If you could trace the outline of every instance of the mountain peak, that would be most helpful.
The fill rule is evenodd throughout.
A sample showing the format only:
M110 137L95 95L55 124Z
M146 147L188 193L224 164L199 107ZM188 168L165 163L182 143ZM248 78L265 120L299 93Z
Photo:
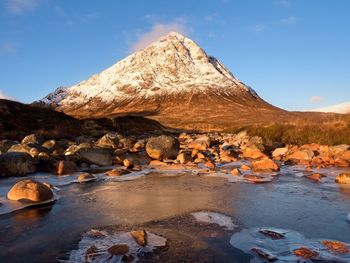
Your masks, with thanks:
M195 99L204 96L203 100L221 100L244 105L262 102L254 90L237 80L228 69L215 58L207 55L205 51L192 40L176 32L171 32L144 49L133 54L120 61L98 74L93 75L90 78L68 88L60 88L40 101L75 117L111 116L123 113L158 112L165 103L185 103L188 107Z

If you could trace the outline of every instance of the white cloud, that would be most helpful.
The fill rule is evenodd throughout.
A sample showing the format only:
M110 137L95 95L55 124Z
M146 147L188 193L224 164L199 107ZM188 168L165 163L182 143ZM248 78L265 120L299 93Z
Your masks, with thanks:
M311 103L318 103L323 101L324 99L324 97L320 96L311 96L309 100Z
M300 19L298 17L294 16L290 16L281 20L281 23L286 24L293 24L297 23Z
M0 54L2 54L15 53L17 50L13 43L8 42L6 43L4 43L0 45Z
M7 0L7 9L12 13L17 14L21 14L27 11L33 10L38 4L38 0Z
M14 100L12 97L8 96L1 90L0 91L0 99Z
M253 26L251 30L254 32L258 33L266 30L267 29L267 25L261 24L257 24Z
M155 23L152 27L150 31L146 32L143 33L139 35L137 41L130 46L130 50L131 52L135 52L140 50L146 47L153 42L157 40L163 36L168 34L170 32L174 31L179 33L186 34L190 32L190 30L187 26L186 28L183 18L176 18L173 22L167 23Z

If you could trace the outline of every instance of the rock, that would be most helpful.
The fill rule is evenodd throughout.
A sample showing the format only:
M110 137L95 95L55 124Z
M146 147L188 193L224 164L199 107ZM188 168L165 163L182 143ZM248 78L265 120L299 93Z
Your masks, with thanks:
M24 145L20 144L13 144L8 150L8 152L19 152L26 153L30 154L31 147L25 144Z
M22 144L42 144L44 141L45 140L41 137L34 135L36 134L30 134L32 135L28 135L24 137L21 143Z
M119 143L122 148L125 149L129 150L130 149L133 147L135 140L134 140L131 138L122 138Z
M118 148L119 144L119 140L118 135L117 133L108 133L103 136L103 137L98 140L97 145L98 147L107 148L115 149Z
M77 178L78 182L82 183L85 182L95 180L96 178L95 176L89 173L83 172L85 173L81 173Z
M13 176L24 175L29 173L33 173L36 170L33 158L28 154L27 153L13 152L9 152L0 155L0 175L5 176Z
M333 252L337 254L346 254L350 253L350 251L348 245L339 241L330 241L326 240L321 243L327 248L327 249L332 251Z
M252 170L250 169L252 168L247 165L243 165L245 164L241 165L240 169L244 171L245 171Z
M345 167L345 168L350 166L350 159L349 161L342 159L335 159L334 161L334 165L338 167Z
M54 140L47 140L49 141L45 141L42 145L42 147L49 149L51 149L55 147L56 145L56 141Z
M245 158L258 159L267 158L266 154L265 154L258 149L250 148L246 148L243 152L243 157Z
M261 159L263 160L258 160L253 162L252 165L253 169L257 171L279 171L280 168L279 167L273 160L269 159Z
M342 145L331 146L329 147L329 151L334 155L335 155L341 152L349 150L350 146L346 144L340 144Z
M111 170L106 172L105 174L109 176L121 176L127 174L131 173L130 172L130 171L123 168L115 168Z
M42 202L47 201L53 198L53 193L50 188L42 183L30 179L26 179L18 182L11 188L7 195L8 200L21 201Z
M272 154L273 159L277 159L280 160L281 158L287 154L288 150L288 148L286 147L282 147L284 148L276 148L272 153Z
M131 233L130 233L133 238L138 245L142 246L146 246L147 244L147 234L145 230L133 230L135 231L131 231Z
M313 259L318 257L319 255L319 253L308 248L304 247L300 247L300 248L294 250L293 253L298 257L300 257L306 259Z
M206 160L206 157L203 153L199 152L197 154L197 158L200 159L204 160L205 158Z
M244 175L243 178L248 181L252 183L265 183L269 181L264 178L264 177L256 175Z
M183 152L179 154L176 159L179 163L184 164L189 162L193 162L192 161L191 153L185 152Z
M222 150L220 153L220 162L236 162L237 160L237 156L235 156L235 153L229 150Z
M77 164L76 166L75 162L64 160L62 160L58 162L57 167L56 174L60 176L61 175L69 174L73 173L77 171Z
M314 173L314 174L307 176L308 179L315 182L320 182L323 177L326 177L323 175L318 173Z
M190 143L189 142L188 148L192 149L201 150L207 150L210 146L210 138L207 136L202 136L198 138Z
M334 159L339 159L341 160L350 161L350 150L346 150L348 151L343 151L338 153L334 155Z
M308 150L298 150L290 154L286 157L286 160L306 161L311 161L313 159L314 155L314 153L312 151Z
M130 159L124 159L123 164L126 168L132 168L134 165L133 161Z
M270 238L274 240L278 240L286 238L285 237L285 235L277 232L275 231L264 229L260 230L259 229L259 233L263 234L265 236Z
M146 141L144 140L138 140L133 146L130 150L132 152L136 152L141 151L144 147L145 149Z
M237 168L233 168L235 169L232 169L231 174L237 176L241 175L241 171Z
M77 152L78 155L80 159L81 160L90 164L95 164L101 166L109 166L113 164L113 161L111 153L108 149L102 148L98 148L92 147L94 148L80 148Z
M17 142L9 140L1 140L0 143L0 153L5 153L9 150L11 146L17 144Z
M210 160L209 160L205 162L204 165L206 167L213 170L217 167L216 166L214 162Z
M350 173L343 173L339 175L338 175L335 180L336 183L341 184L350 184Z
M123 255L129 252L129 246L125 244L117 244L119 245L114 245L109 248L108 249L108 253L109 253L114 256L115 255Z
M250 250L259 256L261 258L267 261L268 262L273 262L277 260L277 257L268 253L268 252L263 250L259 248L254 247Z
M316 143L312 143L310 144L306 144L301 146L300 149L303 150L308 150L313 152L320 151L320 145Z
M178 154L180 145L179 142L176 138L171 137L171 136L162 135L158 137L153 137L149 139L146 145L146 151L149 156L154 159L160 160L165 159L171 159L176 158L177 154Z

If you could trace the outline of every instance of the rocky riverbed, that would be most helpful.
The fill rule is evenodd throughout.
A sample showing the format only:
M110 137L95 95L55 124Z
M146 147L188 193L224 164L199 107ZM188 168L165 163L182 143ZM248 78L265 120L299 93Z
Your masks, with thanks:
M33 135L26 136L21 142L4 140L0 142L0 250L0 261L13 262L81 262L177 262L182 259L188 262L258 262L266 260L288 262L298 260L326 260L334 262L349 262L350 224L348 220L350 210L350 195L349 176L350 151L348 145L329 146L314 144L298 146L264 142L262 138L249 136L243 132L238 134L185 134L175 135L127 137L114 133L109 133L100 138L82 136L68 140L54 140ZM132 230L149 237L149 245L139 244L132 234ZM272 236L287 235L276 242L270 242L258 229L268 230Z

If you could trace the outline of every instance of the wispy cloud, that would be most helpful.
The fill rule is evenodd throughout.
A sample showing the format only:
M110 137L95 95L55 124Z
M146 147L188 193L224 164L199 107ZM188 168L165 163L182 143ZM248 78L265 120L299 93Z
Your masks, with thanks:
M283 18L281 21L281 23L286 24L294 24L300 21L300 18L299 18L295 16L288 16L290 17Z
M251 31L256 32L254 33L259 33L265 31L268 27L267 25L263 24L257 24L253 26L252 25Z
M0 99L14 100L15 99L11 97L6 95L1 89L0 92Z
M13 44L9 42L5 43L4 43L0 45L0 54L4 54L15 53L17 50L14 44Z
M323 101L324 101L325 98L321 96L311 96L309 100L311 103L319 103Z
M30 11L34 9L38 6L39 2L38 0L6 0L6 6L8 10L9 11L14 14L22 14L28 11Z
M274 1L274 3L275 4L279 6L285 7L289 7L291 4L292 3L288 0L278 0Z
M135 52L140 50L146 47L153 42L172 31L178 32L183 34L187 34L190 33L190 28L186 26L185 22L183 18L179 17L180 18L175 18L172 22L166 23L162 23L160 22L154 23L150 31L145 32L138 35L136 42L132 43L129 48L131 52Z

